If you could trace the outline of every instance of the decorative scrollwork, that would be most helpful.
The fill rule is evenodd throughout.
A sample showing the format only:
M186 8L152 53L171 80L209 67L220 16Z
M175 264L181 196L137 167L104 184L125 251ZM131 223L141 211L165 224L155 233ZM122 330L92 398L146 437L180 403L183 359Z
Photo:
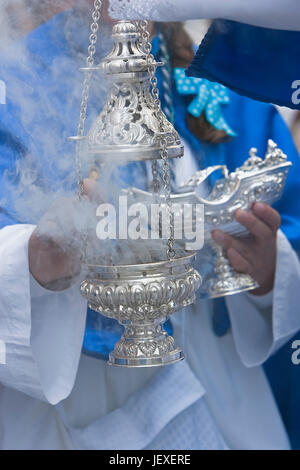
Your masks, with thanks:
M157 267L150 269L140 277L133 267L133 271L126 266L126 277L122 276L122 265L114 269L109 280L99 272L81 283L81 293L87 300L91 308L108 317L117 319L125 328L124 334L118 342L110 356L110 363L120 365L134 366L145 365L160 365L170 362L175 362L184 358L181 349L177 347L173 338L169 336L163 328L163 324L168 316L194 302L196 292L201 284L201 278L197 271L193 269L190 263L190 259L193 255L189 254L187 258L180 258L176 260L177 264L174 273L168 262L163 263L157 263Z
M156 159L161 158L159 150L162 139L166 139L169 158L183 156L183 148L179 135L173 126L167 119L162 111L156 105L151 92L149 65L156 71L156 67L163 64L155 62L153 56L148 57L141 46L141 38L140 33L135 22L126 21L114 25L112 35L114 43L112 52L101 62L97 69L107 76L112 83L103 109L91 128L87 136L87 148L88 154L96 155L100 162L113 157L130 160L142 160L151 158Z
M195 293L200 284L200 276L195 270L191 269L188 273L171 280L165 279L149 282L149 280L136 282L132 282L117 280L113 283L107 285L96 279L86 279L81 286L81 293L89 302L92 308L107 316L117 318L120 322L125 321L138 322L146 320L155 320L163 317L167 317L184 306L194 301Z
M114 355L120 358L124 358L128 357L133 358L153 358L158 357L177 351L177 347L173 338L166 335L160 337L155 339L151 338L147 340L134 342L130 341L125 337L118 341L115 347Z
M236 210L241 209L245 210L249 209L254 202L265 202L271 204L280 198L285 184L289 168L287 167L268 174L268 173L243 180L239 189L235 197L230 200L230 203L224 204L213 208L207 204L205 207L205 222L214 226L218 226L235 221L234 216Z

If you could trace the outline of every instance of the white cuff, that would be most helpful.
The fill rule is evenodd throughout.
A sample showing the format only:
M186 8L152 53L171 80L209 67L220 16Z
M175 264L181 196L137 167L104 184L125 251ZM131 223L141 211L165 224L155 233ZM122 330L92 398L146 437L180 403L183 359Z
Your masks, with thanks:
M35 227L28 225L15 225L0 229L0 340L5 343L6 351L6 364L0 364L0 383L39 399L55 404L68 396L73 388L80 356L85 325L86 311L86 303L80 295L78 285L74 286L66 291L57 293L48 291L40 286L30 275L28 261L28 241Z
M30 278L30 292L32 300L34 298L44 297L42 296L46 295L50 295L51 293L55 294L55 291L52 291L48 290L45 288L40 284L37 281L31 274L29 274Z
M262 364L300 329L300 317L299 313L300 297L300 264L297 256L290 244L282 232L278 230L277 241L277 254L275 280L273 291L265 296L260 297L245 293L227 297L226 301L230 316L235 345L244 365L250 367Z
M259 309L267 309L272 307L273 303L274 289L268 293L264 295L255 295L251 294L251 291L246 293L247 296L252 303Z

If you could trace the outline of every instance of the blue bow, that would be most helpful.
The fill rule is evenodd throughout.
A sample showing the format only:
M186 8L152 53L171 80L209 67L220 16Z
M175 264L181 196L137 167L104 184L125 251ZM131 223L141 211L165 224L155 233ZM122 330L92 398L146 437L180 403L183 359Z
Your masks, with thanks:
M186 95L196 95L188 107L188 112L198 118L204 110L208 122L213 125L216 129L225 131L228 135L233 137L237 135L226 122L222 115L221 104L229 104L230 100L228 90L224 86L206 79L190 77L186 77L184 68L174 68L174 73L177 90L179 94Z

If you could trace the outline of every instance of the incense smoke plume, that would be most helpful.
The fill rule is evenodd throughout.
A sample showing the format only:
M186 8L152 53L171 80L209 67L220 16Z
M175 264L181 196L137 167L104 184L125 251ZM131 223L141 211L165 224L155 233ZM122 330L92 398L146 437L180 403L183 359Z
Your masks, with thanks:
M83 78L79 68L85 65L90 31L91 9L86 0L77 0L73 9L74 1L64 0L2 0L0 7L0 81L6 85L6 105L0 105L0 141L2 157L0 204L1 211L9 217L9 223L24 223L39 224L41 232L54 238L63 236L73 246L80 235L88 233L93 241L92 247L104 258L107 252L112 262L118 262L122 256L129 262L131 250L140 244L123 243L116 251L116 242L108 241L104 243L96 239L96 207L100 201L116 202L121 187L127 186L123 172L117 172L114 164L101 167L97 198L79 205L76 195L75 145L67 139L77 133ZM86 131L103 107L108 87L104 79L95 72L92 81ZM111 50L111 25L102 23L100 29L100 39L97 45L96 64ZM92 161L86 161L83 154L83 175L87 177ZM54 32L43 25L55 17L57 27ZM139 175L132 174L130 179L135 181L135 185L139 186ZM141 247L141 259L149 258Z

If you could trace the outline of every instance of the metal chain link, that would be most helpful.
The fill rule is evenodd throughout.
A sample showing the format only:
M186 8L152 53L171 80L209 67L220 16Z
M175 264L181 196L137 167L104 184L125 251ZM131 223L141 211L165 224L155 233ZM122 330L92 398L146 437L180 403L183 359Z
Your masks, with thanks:
M147 28L148 22L144 20L140 20L135 22L135 23L140 34L141 40L141 46L146 55L147 61L150 66L150 62L154 60L154 56L151 54L152 46L150 40L150 34ZM158 161L153 159L152 166L153 188L154 194L158 194L160 190L159 172L158 165Z
M86 117L87 115L87 108L88 104L90 87L92 72L91 70L86 70L84 78L81 104L80 109L79 126L78 124L77 137L79 138L76 143L75 158L76 173L77 177L78 193L80 200L84 195L84 190L81 155L82 145L82 139L84 135ZM99 29L100 11L102 4L102 0L94 0L94 9L92 16L91 33L89 39L88 56L86 60L86 64L88 68L93 67L95 60L97 33Z
M84 198L84 189L81 154L82 156L82 138L84 137L85 125L89 96L90 86L92 74L92 70L84 70L84 76L82 98L80 108L79 124L78 125L77 134L78 140L76 141L75 160L75 165L77 178L78 192L78 196L80 201ZM100 11L102 4L102 0L94 0L94 10L92 14L92 23L90 28L91 32L89 39L88 56L86 60L86 65L88 69L93 67L95 60L97 37L97 33L99 29ZM87 258L88 236L87 230L82 235L82 262Z
M167 117L170 122L174 124L175 115L172 97L172 69L170 57L168 48L167 43L165 37L161 31L158 33L160 48L159 56L160 54L164 60L165 58L165 65L162 69L162 73L163 79L162 83L163 91L163 96L165 104L163 110Z
M156 116L159 122L161 135L164 133L164 120L161 108L161 103L159 97L159 92L157 84L158 82L155 74L156 72L156 67L154 64L154 58L151 53L152 47L150 40L150 34L147 28L149 23L145 20L139 20L139 28L143 48L147 56L148 67L150 78L151 88L152 86L151 92L153 97ZM166 137L161 137L160 142L160 155L163 163L162 166L163 171L162 178L163 182L165 199L167 208L170 232L167 242L167 255L168 259L174 258L176 254L174 247L174 221L172 216L171 203L170 171L170 167L168 157L168 143ZM155 160L156 166L152 165L153 179L157 177L158 173L157 164Z
M158 30L159 46L158 56L160 60L164 61L165 64L161 71L162 77L162 89L163 93L164 103L162 103L162 109L168 120L173 124L175 120L175 112L173 103L172 92L172 79L173 69L171 64L171 60L168 47L167 41L159 25L157 25ZM175 184L176 180L176 176L175 165L174 160L169 161L170 167L170 183L172 189L172 180Z

